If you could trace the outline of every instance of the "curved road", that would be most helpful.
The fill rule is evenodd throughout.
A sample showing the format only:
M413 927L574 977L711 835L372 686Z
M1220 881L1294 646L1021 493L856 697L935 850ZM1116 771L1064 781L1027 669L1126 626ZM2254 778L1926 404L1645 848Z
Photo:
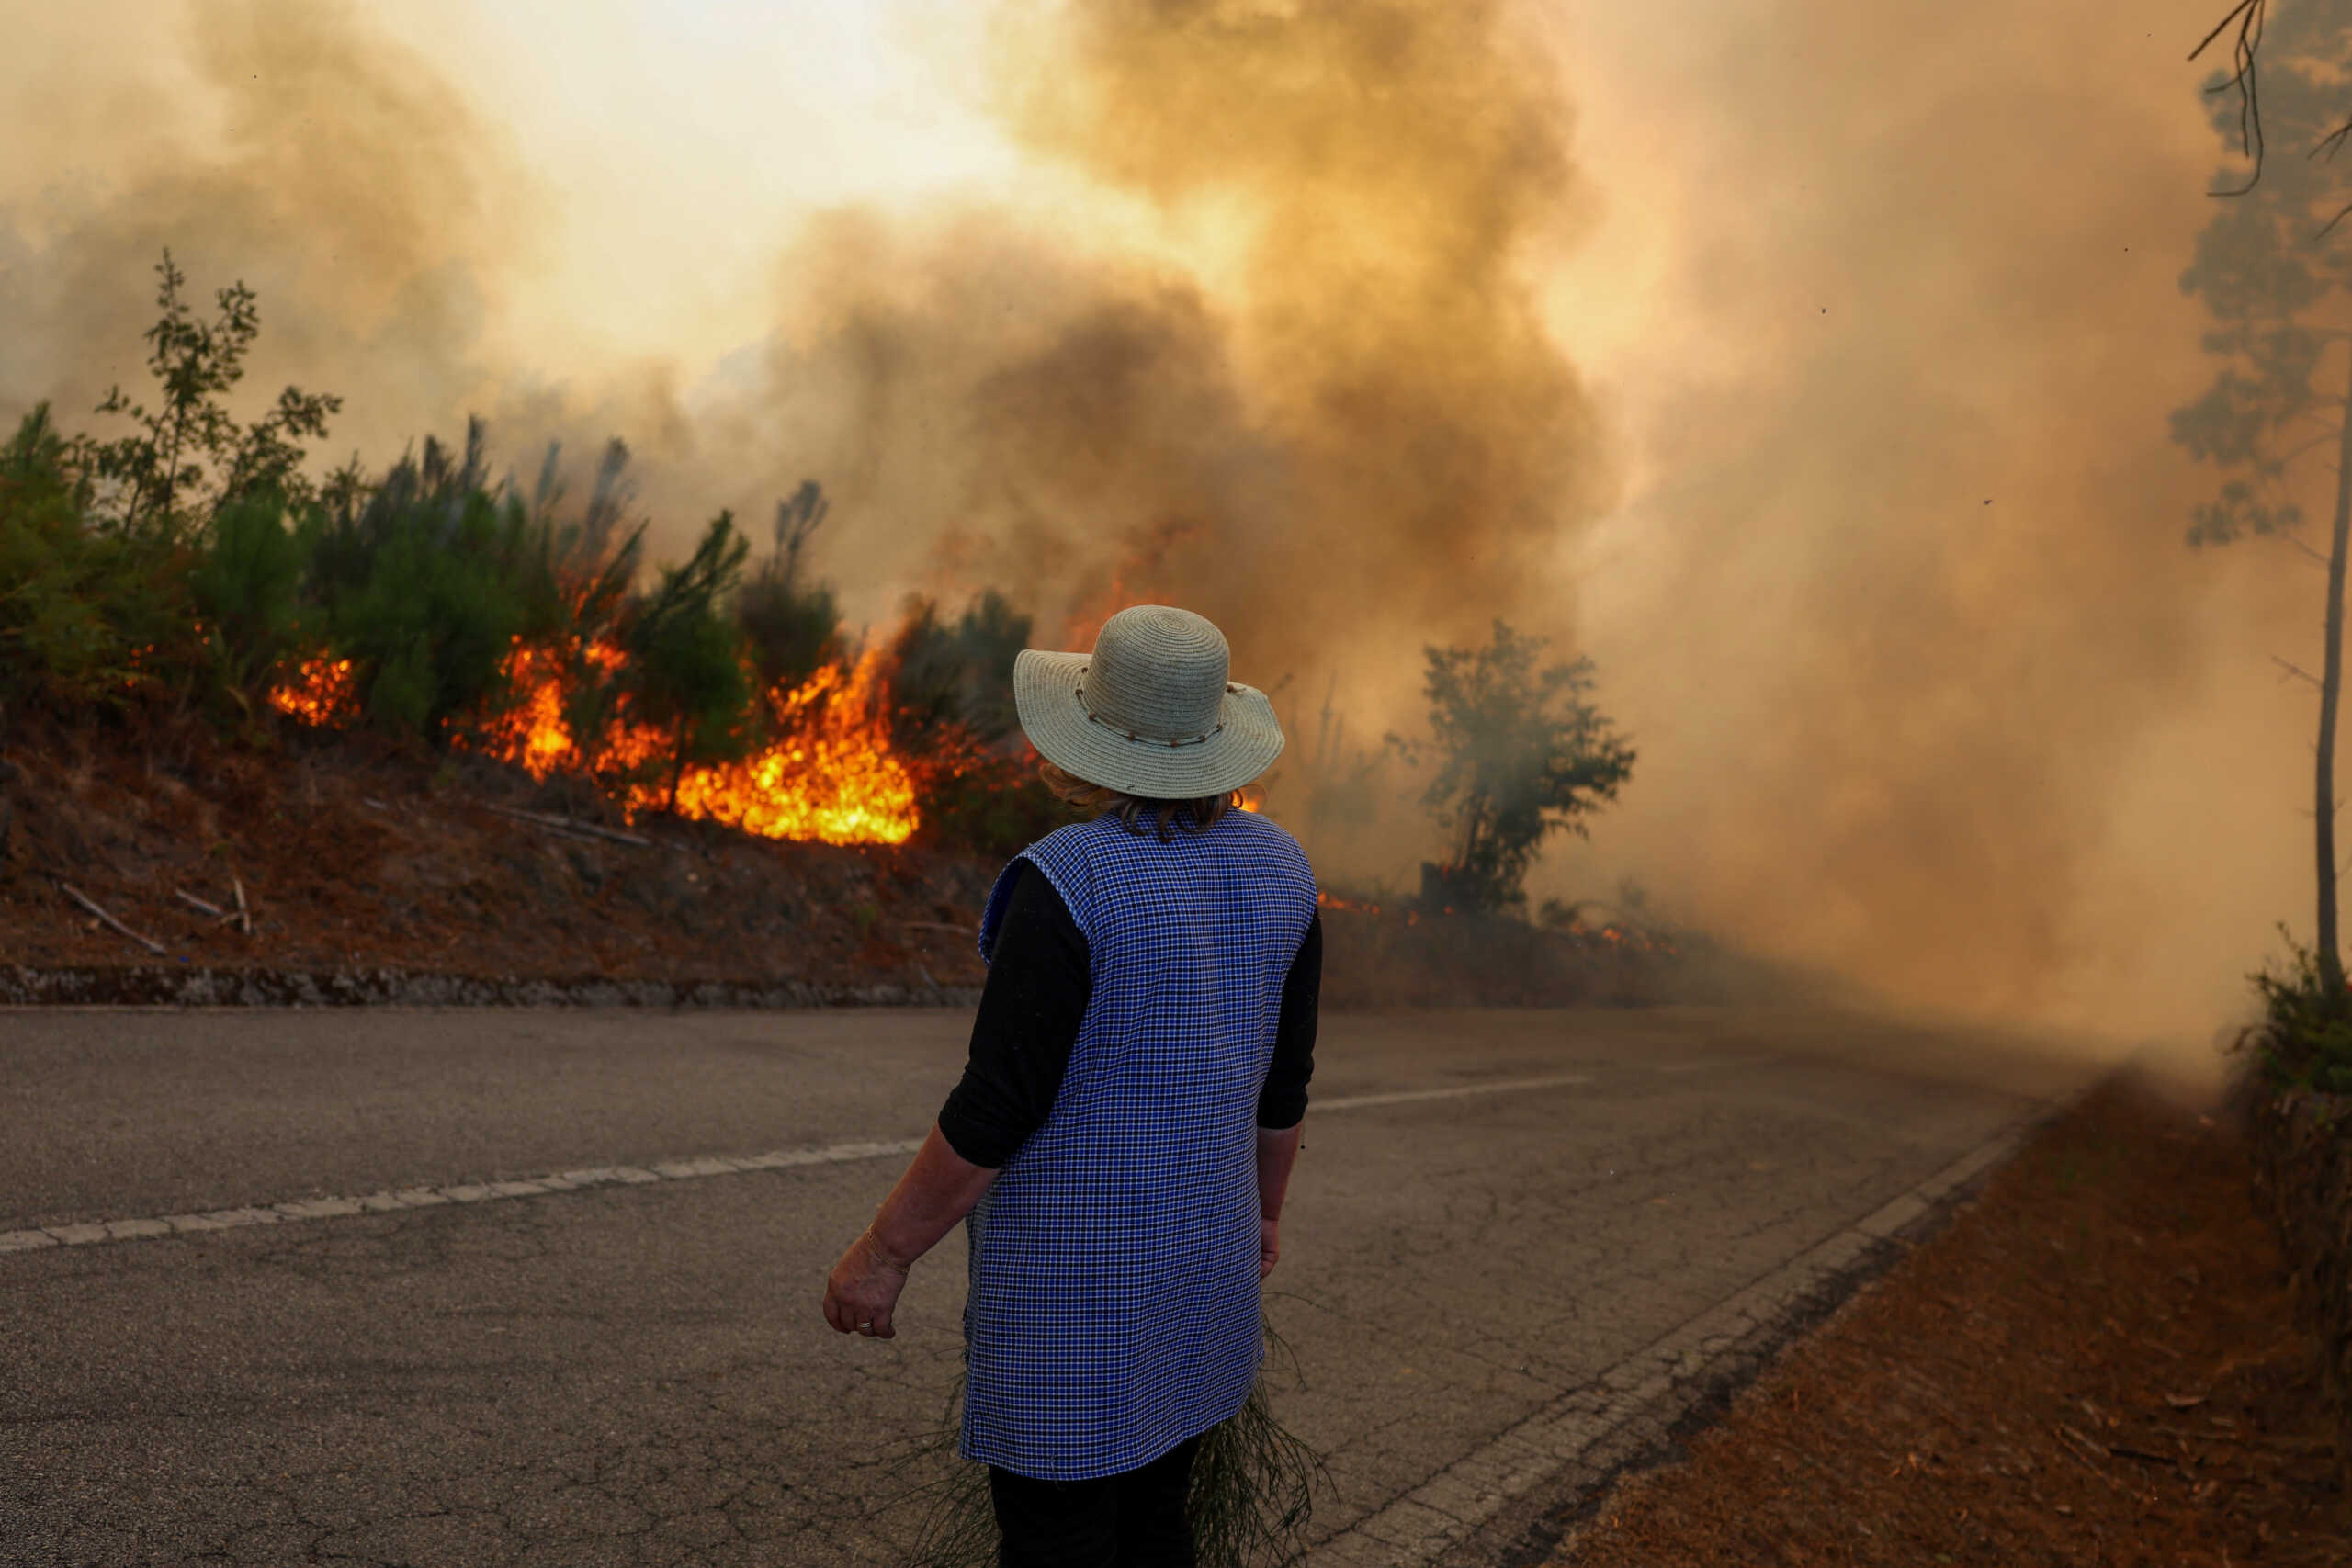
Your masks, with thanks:
M816 1310L824 1269L870 1213L958 1072L968 1013L181 1012L0 1010L0 1563L16 1564L840 1564L897 1562L921 1511L906 1494L938 1468L912 1454L934 1433L958 1363L962 1234L917 1267L891 1343L836 1337ZM1268 1315L1300 1363L1277 1412L1326 1456L1334 1485L1317 1503L1316 1562L1428 1561L1394 1533L1448 1466L1498 1446L1667 1335L1858 1223L2086 1076L2003 1041L1798 1012L1672 1010L1329 1015ZM492 1187L571 1171L566 1190Z

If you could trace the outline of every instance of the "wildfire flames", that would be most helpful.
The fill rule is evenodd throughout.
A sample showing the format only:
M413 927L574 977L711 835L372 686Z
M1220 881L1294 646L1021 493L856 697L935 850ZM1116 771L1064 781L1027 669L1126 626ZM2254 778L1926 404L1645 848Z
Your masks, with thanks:
M583 671L610 675L625 661L620 649L598 641L575 649L518 642L503 663L512 705L458 742L465 747L522 768L537 780L564 771L614 782L626 816L673 807L682 817L717 821L763 837L843 844L905 842L919 824L913 776L890 745L878 658L870 650L852 665L828 664L801 684L766 694L774 741L742 761L684 766L672 789L667 761L675 750L675 731L616 713L586 747L573 732L570 710ZM357 711L351 661L313 659L269 695L277 709L312 725L341 723Z
M891 751L882 705L876 699L879 683L878 656L869 650L846 674L840 664L828 664L797 688L770 693L769 700L781 740L741 761L687 768L679 780L673 808L683 816L718 821L761 836L837 843L899 843L910 838L918 824L913 780L906 765ZM666 790L640 784L624 801L630 814L668 804Z
M356 708L352 660L319 657L300 664L293 679L274 688L268 694L269 704L280 712L314 726L339 723Z

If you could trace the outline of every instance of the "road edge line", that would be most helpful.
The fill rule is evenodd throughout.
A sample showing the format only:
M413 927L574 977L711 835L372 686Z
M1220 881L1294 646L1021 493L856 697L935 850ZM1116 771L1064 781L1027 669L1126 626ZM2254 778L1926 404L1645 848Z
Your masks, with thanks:
M1669 1444L1679 1423L1702 1404L1747 1382L1927 1235L1937 1230L2038 1132L2074 1108L2101 1079L2049 1099L1904 1192L1679 1325L1585 1383L1557 1397L1375 1512L1312 1548L1309 1568L1430 1568L1523 1559L1516 1549L1533 1525L1566 1503L1598 1498L1645 1454Z

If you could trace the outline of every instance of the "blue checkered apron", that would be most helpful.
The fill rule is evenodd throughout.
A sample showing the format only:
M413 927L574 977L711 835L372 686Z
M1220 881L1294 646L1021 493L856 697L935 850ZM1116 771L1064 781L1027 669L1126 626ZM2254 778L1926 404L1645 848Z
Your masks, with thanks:
M1232 812L1205 832L1132 833L1112 816L1057 831L1031 846L997 880L981 923L981 952L989 952L1022 858L1035 863L1060 895L1089 945L1091 996L1059 1091L1045 1122L1007 1163L970 1218L963 1455L1041 1480L1083 1480L1133 1470L1238 1412L1255 1382L1261 1354L1255 1105L1271 1061L1283 985L1315 911L1315 886L1306 857L1287 831L1254 814Z

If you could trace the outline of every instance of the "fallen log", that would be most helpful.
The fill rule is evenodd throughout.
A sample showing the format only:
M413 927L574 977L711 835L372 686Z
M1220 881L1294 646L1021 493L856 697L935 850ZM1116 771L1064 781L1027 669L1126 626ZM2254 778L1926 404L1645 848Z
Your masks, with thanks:
M222 908L183 889L175 888L173 895L182 902L219 921L224 921L235 919L235 913Z
M74 886L62 879L55 879L57 886L76 903L109 928L143 947L152 953L160 956L167 955L166 948L130 928Z
M562 818L491 804L489 810L555 831L613 841L636 847L653 847L653 841L641 836L611 829L567 817Z
M555 836L571 838L584 842L597 842L604 841L599 836L578 826L564 822L541 820L528 817L519 818L527 824Z

